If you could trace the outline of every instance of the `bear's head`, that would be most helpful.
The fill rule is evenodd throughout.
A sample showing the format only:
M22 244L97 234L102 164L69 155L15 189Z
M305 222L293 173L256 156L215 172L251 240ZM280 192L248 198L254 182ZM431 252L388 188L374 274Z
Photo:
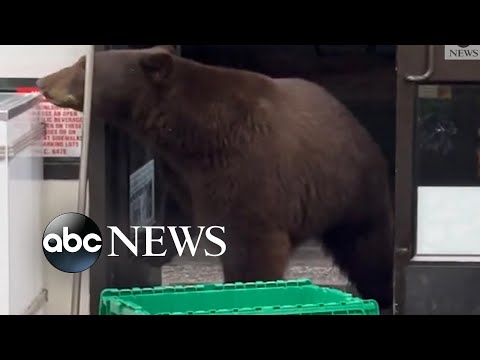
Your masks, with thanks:
M133 50L108 50L95 53L94 62L92 105L92 113L98 117L124 115L129 116L140 100L146 101L154 95L158 98L158 92L167 88L173 72L174 52L173 47L160 46L149 49ZM37 85L47 100L60 107L69 108L79 111L83 111L86 67L86 59L83 55L77 62L54 73L48 75L38 80Z

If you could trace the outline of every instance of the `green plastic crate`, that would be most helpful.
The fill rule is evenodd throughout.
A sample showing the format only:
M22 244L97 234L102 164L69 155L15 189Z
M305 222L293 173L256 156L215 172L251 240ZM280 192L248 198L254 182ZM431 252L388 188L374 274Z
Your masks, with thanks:
M107 289L102 292L100 302L100 315L379 315L379 308L377 302L370 300L362 300L340 290L317 286L307 279L298 280L226 284L210 284L148 288L142 289L136 288L125 290Z

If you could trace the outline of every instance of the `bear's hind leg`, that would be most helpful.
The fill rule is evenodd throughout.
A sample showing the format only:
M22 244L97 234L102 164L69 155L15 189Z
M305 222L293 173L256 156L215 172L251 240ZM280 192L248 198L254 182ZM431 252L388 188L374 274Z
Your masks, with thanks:
M325 247L332 255L335 262L346 275L356 288L362 297L366 299L373 299L377 301L381 309L389 308L393 306L393 240L388 223L375 223L368 225L346 225L337 227L329 231L323 235L323 239Z
M227 245L226 253L222 256L222 261L225 283L240 282L269 281L283 280L291 252L290 239L287 233L281 232L275 232L266 234L246 234L240 240L236 238L235 241L230 241Z

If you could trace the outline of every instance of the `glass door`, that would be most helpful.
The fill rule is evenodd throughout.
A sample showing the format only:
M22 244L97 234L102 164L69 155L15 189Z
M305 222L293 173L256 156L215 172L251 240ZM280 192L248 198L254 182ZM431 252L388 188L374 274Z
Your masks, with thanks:
M480 202L480 45L400 45L397 52L397 143L395 281L395 314L479 314L480 277L480 217L478 209Z

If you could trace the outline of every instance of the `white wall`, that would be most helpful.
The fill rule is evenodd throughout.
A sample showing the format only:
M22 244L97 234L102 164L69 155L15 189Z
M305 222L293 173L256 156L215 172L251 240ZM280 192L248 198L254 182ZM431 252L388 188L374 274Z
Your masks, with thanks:
M66 66L70 65L87 52L89 45L0 45L0 78L39 78ZM77 195L78 181L43 181L43 204L42 223L44 227L54 218L63 213L77 210ZM61 315L70 313L72 286L73 275L63 273L57 270L48 263L42 254L38 254L44 259L44 274L47 287L49 300L46 306L46 314ZM88 271L82 275L82 289L81 314L88 314L89 301L88 292Z
M90 45L0 45L0 78L39 78L57 70L61 67L69 66L75 62L83 55L85 55Z

